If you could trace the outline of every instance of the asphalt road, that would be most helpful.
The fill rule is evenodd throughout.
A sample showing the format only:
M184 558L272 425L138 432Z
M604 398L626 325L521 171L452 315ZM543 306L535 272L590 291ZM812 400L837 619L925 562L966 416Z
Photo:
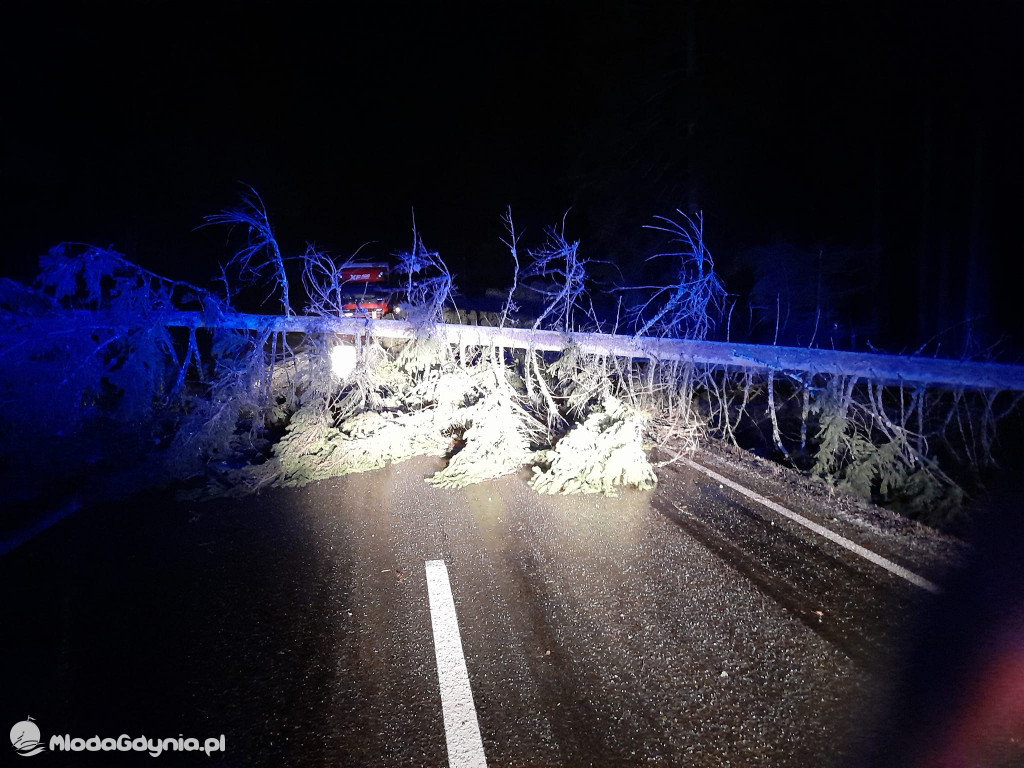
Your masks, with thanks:
M605 497L546 497L531 492L520 475L453 492L423 483L439 461L421 458L388 469L241 499L188 504L153 495L78 513L0 559L0 591L5 616L0 622L0 715L13 723L33 717L46 744L51 735L224 738L224 753L164 753L156 764L444 766L449 756L425 563L445 562L487 766L813 766L843 765L863 748L886 696L905 628L931 595L684 465L661 470L657 490ZM912 568L928 569L927 559L863 525L840 531ZM155 760L141 753L57 753L45 755L50 765L127 765Z

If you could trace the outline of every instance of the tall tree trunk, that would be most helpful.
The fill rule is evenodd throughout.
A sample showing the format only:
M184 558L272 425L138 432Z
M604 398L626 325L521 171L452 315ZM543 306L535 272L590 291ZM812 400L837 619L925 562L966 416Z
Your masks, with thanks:
M887 297L883 297L882 265L884 256L883 245L883 167L880 128L876 123L872 164L871 246L870 263L871 328L870 335L877 338L884 327L884 322L887 318L883 317L882 308L888 305Z
M964 319L967 330L971 332L973 327L986 324L986 317L988 310L989 286L988 263L985 235L986 136L987 132L986 117L982 108L978 113L979 122L976 130L974 152L974 173L973 177L967 271L965 283Z
M931 200L933 142L932 141L932 106L930 98L925 112L922 142L921 191L921 213L918 260L917 323L918 339L923 342L935 333L933 303L943 299L934 295L935 283L933 272L934 262L931 247Z
M700 212L700 194L697 143L697 114L700 100L698 92L697 71L697 61L696 0L688 0L686 22L686 77L689 106L687 118L687 211L692 216Z
M938 163L940 184L937 197L937 211L941 222L937 234L937 286L932 296L935 312L935 334L946 334L958 320L960 296L953 295L953 268L954 240L952 231L958 220L959 205L953 200L954 174L950 166L956 155L955 149L957 145L954 129L948 116L940 136ZM943 337L942 342L948 344L948 338Z

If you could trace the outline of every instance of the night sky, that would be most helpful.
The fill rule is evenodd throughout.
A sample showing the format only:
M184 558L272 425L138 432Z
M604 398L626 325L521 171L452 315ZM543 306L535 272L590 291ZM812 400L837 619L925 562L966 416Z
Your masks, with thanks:
M706 238L729 291L746 304L773 292L769 265L785 265L793 312L822 300L809 298L808 262L824 275L833 319L894 347L914 344L973 315L985 340L1021 335L1013 306L1024 167L1022 4L917 2L625 2L474 4L152 2L6 4L2 28L3 104L0 150L5 275L28 279L38 254L63 239L112 245L143 265L176 277L207 283L231 250L224 230L195 229L205 215L235 204L243 181L262 193L284 251L300 254L308 241L339 255L372 241L362 255L382 259L409 244L411 207L427 246L438 249L467 293L508 282L500 216L510 204L529 245L569 210L565 231L591 258L616 260L628 277L651 278L640 265L658 244L641 225L674 209L704 210Z

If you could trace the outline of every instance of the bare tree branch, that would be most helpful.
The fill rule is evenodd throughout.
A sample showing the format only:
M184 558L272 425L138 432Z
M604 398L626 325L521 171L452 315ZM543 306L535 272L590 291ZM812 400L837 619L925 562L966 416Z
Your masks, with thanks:
M238 251L226 266L238 270L239 279L246 284L258 284L263 281L270 281L271 288L267 298L271 298L276 290L280 290L282 310L287 317L294 314L290 303L289 284L283 258L270 223L264 202L255 189L247 185L248 192L243 195L240 207L223 210L217 214L206 216L204 226L225 224L232 228L239 226L245 227L247 245Z

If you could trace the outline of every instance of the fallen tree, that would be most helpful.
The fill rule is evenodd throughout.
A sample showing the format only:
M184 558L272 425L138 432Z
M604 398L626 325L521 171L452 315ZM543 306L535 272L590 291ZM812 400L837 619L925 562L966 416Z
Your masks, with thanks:
M838 486L881 501L899 502L935 523L949 517L962 501L960 478L991 463L997 423L1014 409L1024 389L1024 367L993 363L722 342L705 340L719 289L699 226L689 219L662 228L685 246L666 254L679 261L677 285L652 290L633 315L634 334L604 333L587 295L586 262L560 230L530 256L521 273L517 236L508 214L509 244L517 270L497 327L454 323L453 281L438 253L427 250L415 229L412 248L398 257L412 309L409 321L339 318L340 277L349 262L309 249L303 257L303 284L310 301L306 314L253 315L233 310L231 284L269 278L269 294L288 299L284 261L258 196L215 220L248 226L246 244L224 269L222 294L154 275L109 250L64 244L43 258L38 289L0 285L0 311L4 311L2 386L7 432L0 432L0 452L17 453L23 432L34 425L40 439L89 430L102 419L148 425L165 477L209 479L200 492L253 492L269 485L293 485L425 454L444 456L448 465L428 481L453 488L533 465L535 488L547 492L613 492L621 484L649 487L655 477L643 446L674 440L692 449L709 437L765 446L778 458ZM514 285L529 276L539 278L549 307L524 327L515 327ZM351 367L342 373L332 369L332 357L343 347Z
M238 313L211 315L195 311L166 311L149 313L143 318L129 318L101 312L77 311L30 322L33 328L59 334L61 328L90 328L124 332L141 321L153 327L217 330L251 331L256 333L357 336L411 341L424 334L457 348L487 347L561 353L572 346L587 354L664 362L684 362L733 370L770 371L817 375L850 376L886 385L921 385L963 390L1024 391L1024 366L993 362L729 342L570 331L554 331L525 328L435 323L425 328L406 320L272 315ZM11 344L27 330L24 321L12 317L4 334Z

